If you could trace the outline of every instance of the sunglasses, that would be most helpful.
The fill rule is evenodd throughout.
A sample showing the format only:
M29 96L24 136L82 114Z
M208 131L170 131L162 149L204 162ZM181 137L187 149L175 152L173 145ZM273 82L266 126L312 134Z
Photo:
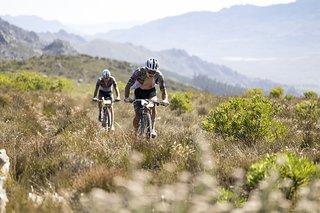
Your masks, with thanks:
M153 75L157 72L156 71L148 70L148 73L152 75Z

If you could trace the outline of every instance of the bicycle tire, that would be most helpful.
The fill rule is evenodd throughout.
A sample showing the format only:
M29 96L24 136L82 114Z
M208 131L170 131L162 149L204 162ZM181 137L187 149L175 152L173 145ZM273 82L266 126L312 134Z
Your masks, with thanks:
M150 140L151 139L152 125L151 121L151 117L150 113L143 113L141 118L140 129L141 127L140 131L140 135L143 136L145 134L147 140Z
M110 130L111 126L111 121L112 123L111 118L110 111L108 107L104 107L103 112L103 117L102 126L106 128L108 130Z
M103 115L102 120L101 124L102 122L102 127L106 127L107 119L106 114L106 110L107 109L103 108Z

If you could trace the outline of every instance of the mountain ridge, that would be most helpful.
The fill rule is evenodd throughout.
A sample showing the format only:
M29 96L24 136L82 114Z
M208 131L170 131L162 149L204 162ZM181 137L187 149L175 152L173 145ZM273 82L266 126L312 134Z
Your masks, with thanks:
M223 65L220 65L205 61L194 55L190 55L187 51L179 49L170 49L159 51L152 51L142 46L136 46L130 43L121 43L98 39L76 46L77 51L90 55L115 59L143 65L141 62L144 62L146 58L151 56L159 58L160 68L180 75L188 78L191 80L198 75L206 75L208 78L237 87L247 88L256 87L260 87L267 91L276 86L283 86L286 91L290 91L297 96L298 92L293 87L268 80L250 78Z
M75 50L71 46L68 42L60 40L54 40L50 43L46 43L42 41L36 33L32 31L27 31L14 25L10 24L0 18L0 60L19 60L26 59L31 57L45 55L68 54L77 54Z
M280 83L295 84L301 83L301 78L307 84L319 84L320 80L317 76L318 70L315 65L319 65L320 57L320 11L320 2L313 0L300 0L292 3L267 6L263 7L248 5L235 6L216 12L193 12L171 17L167 17L125 30L117 30L99 35L99 38L121 42L129 42L137 45L141 45L152 50L160 50L173 48L182 49L207 61L219 64L223 64L237 71L250 77L258 77L266 79L271 79ZM309 74L312 78L306 78L305 71Z

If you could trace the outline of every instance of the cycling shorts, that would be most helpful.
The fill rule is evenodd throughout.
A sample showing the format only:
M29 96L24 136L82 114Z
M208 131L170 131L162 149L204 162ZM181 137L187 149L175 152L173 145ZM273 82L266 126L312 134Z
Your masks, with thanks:
M98 97L100 101L101 100L103 96L104 98L105 99L109 99L113 100L113 96L112 91L108 91L108 92L100 90L99 91Z
M155 88L155 87L148 90L144 90L140 88L135 89L134 91L135 99L150 99L156 96L156 90Z
M150 99L154 97L156 97L156 88L155 87L148 90L144 90L140 88L135 89L134 92L135 99ZM135 102L134 105L135 112L138 113L141 107L141 104L139 102Z

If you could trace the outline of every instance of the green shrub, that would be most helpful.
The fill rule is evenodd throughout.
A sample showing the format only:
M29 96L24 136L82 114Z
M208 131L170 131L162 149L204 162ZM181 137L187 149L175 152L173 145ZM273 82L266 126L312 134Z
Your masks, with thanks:
M219 201L221 202L232 201L233 197L234 196L232 191L228 189L223 188L219 191L218 200Z
M317 169L317 165L305 157L301 157L293 153L286 152L284 153L280 153L269 155L268 153L265 158L258 162L253 164L249 169L246 176L247 184L249 187L253 188L257 187L258 183L271 175L272 171L276 170L279 174L279 180L291 179L292 183L290 186L279 186L285 192L287 197L291 198L295 191L302 185L307 184L312 177L316 175L319 175L319 171Z
M302 131L303 137L303 146L309 146L313 144L315 134L313 134L317 132L317 125L319 117L319 112L318 105L316 101L305 101L295 106L295 116L298 126Z
M69 80L65 78L61 77L55 77L54 79L53 77L53 81L52 79L50 83L49 89L54 92L60 92L66 89L71 89L73 87L73 83Z
M67 89L71 89L73 86L73 82L63 77L58 77L54 76L50 78L40 73L34 72L20 72L14 74L6 73L0 74L0 85L7 87L9 86L18 88L20 90L26 91L49 90L55 92L60 92L63 90Z
M316 125L319 117L319 112L318 105L316 101L305 101L295 106L295 113L296 117L301 125L306 127L306 129L308 129Z
M125 90L125 88L126 84L120 81L119 82L118 80L117 85L119 89L120 93Z
M252 98L231 98L228 102L220 104L215 111L211 111L207 119L203 123L203 127L208 131L212 131L226 137L230 137L231 139L242 140L248 142L255 142L265 138L269 141L273 141L277 138L281 139L286 133L287 129L284 125L273 118L276 111L269 99L261 96L255 96Z
M286 94L285 97L286 100L292 100L293 99L293 95L289 94Z
M282 97L284 92L283 88L279 87L274 87L276 88L272 88L270 91L270 97L273 98L280 98Z
M252 97L256 95L264 96L263 95L263 90L260 88L251 88L247 90L243 95L245 97Z
M312 91L307 91L309 92L304 92L304 97L307 99L317 99L318 98L318 94L316 92Z
M183 94L182 92L179 92L175 94L174 95L170 101L170 108L172 111L176 111L180 114L191 111L192 109L191 102L190 104L191 97L192 96L188 93Z
M8 85L12 84L12 81L9 75L4 73L0 73L0 85Z
M39 90L45 90L49 88L50 84L50 83L47 77L38 73L34 72L21 72L14 75L13 80L14 83L19 89L24 90L34 91Z

